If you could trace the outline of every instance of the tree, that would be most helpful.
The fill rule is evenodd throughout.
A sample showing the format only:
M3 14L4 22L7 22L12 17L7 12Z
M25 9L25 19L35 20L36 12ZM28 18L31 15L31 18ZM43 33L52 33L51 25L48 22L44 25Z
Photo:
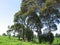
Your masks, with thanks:
M4 32L2 35L3 36L7 36Z
M55 37L60 37L60 34L58 34L56 33Z
M26 27L26 25L25 23L27 23L27 27L28 27L28 25L31 25L31 21L33 25L34 23L35 25L34 26L38 27L37 28L38 38L40 44L41 42L41 38L40 40L41 36L41 32L42 34L41 29L41 28L45 26L48 28L49 28L49 32L50 34L51 30L57 30L57 27L55 23L59 23L60 22L59 19L60 18L59 13L60 13L58 8L54 6L56 6L56 4L58 4L57 0L22 0L21 10L19 12L18 10L18 14L17 12L15 16L14 15L15 18L14 19L15 23L21 23L21 19L20 21L21 15L23 20L24 18L23 22L26 22L24 23ZM27 16L28 17L28 21L27 18ZM26 21L27 19L27 22ZM28 24L28 23L29 23L30 24Z
M12 31L10 26L8 26L7 34L9 37L10 40L11 38L11 33Z
M18 33L18 40L19 38L19 41L22 36L23 31L22 33L23 29L23 25L18 23L17 23L13 25L15 26L13 27L16 33L17 31Z
M46 26L48 29L50 34L51 31L53 31L57 30L57 26L56 23L59 23L58 16L57 18L58 15L56 14L60 13L58 9L55 7L53 7L57 4L58 4L55 0L53 4L53 0L47 1L49 0L46 0L45 5L46 6L41 6L43 7L39 10L41 11L40 14L42 21L43 26ZM49 39L52 40L52 38L53 36ZM52 42L53 41L51 41L51 42ZM50 42L50 44L51 44L51 43Z
M13 33L15 37L16 29L15 30L14 25L11 25L12 32L13 30L14 32Z
M21 10L23 12L23 15L25 15L29 17L29 16L32 16L32 18L29 18L33 20L33 17L36 22L36 24L40 25L38 23L41 23L40 20L38 17L35 12L36 9L37 9L37 6L38 6L37 3L36 4L34 0L32 1L32 0L29 1L26 1L27 2L27 5L26 5L25 1L22 2L22 7L21 7ZM39 32L41 32L41 30L40 31L38 31L38 35L40 35L40 33ZM29 7L27 7L29 5ZM25 10L22 9L25 9ZM40 37L40 36L37 36ZM28 3L28 2L30 2ZM34 5L32 6L32 5ZM26 8L28 8L26 9ZM26 8L25 8L26 7ZM24 12L23 11L24 11ZM36 20L35 19L36 19ZM41 27L41 26L40 26ZM39 41L40 42L40 41Z

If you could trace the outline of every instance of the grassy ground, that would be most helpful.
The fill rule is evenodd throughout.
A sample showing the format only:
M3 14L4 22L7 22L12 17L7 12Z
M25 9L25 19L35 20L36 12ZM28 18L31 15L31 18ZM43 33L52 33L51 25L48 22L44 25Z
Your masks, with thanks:
M20 41L16 38L11 37L11 39L8 38L10 37L4 36L0 36L0 45L50 45L48 43L44 44L46 43L39 44L30 42L26 42ZM60 38L55 38L53 45L60 45ZM57 40L58 40L58 41L57 42Z

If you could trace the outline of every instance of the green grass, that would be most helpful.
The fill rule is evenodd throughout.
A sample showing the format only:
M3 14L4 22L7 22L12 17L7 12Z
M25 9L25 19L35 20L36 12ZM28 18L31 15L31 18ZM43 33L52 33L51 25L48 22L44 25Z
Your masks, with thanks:
M15 37L11 37L11 38L10 40L8 36L0 36L0 45L50 45L48 43L44 44L46 43L39 44L30 42L26 42L20 41L16 38ZM60 44L60 38L55 38L54 42L52 43L55 44L57 44L55 45ZM57 41L58 39L58 43Z
M53 44L60 44L60 38L55 38Z

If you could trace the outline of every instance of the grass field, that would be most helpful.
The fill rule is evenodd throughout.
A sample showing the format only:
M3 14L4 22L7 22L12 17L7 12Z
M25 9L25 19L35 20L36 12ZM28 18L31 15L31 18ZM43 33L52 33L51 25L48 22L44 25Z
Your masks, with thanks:
M15 37L11 37L11 38L10 40L8 36L0 36L0 45L50 45L48 43L36 44L38 43L26 42L20 41L16 38ZM53 45L60 45L60 38L55 38L54 43L53 41ZM57 42L57 40L58 40L58 41Z

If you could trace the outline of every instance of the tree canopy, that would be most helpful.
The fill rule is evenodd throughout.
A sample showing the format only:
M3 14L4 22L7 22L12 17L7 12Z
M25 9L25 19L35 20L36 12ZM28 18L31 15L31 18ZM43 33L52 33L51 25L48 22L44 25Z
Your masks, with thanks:
M56 23L59 24L60 22L60 10L59 12L60 8L60 1L58 0L22 0L21 8L20 9L14 16L14 23L16 24L20 23L18 24L22 24L27 27L28 27L32 30L30 27L33 27L37 29L38 36L39 42L41 42L40 39L41 36L39 36L43 33L41 33L41 29L46 26L48 29L50 33L53 29L53 31L57 30L57 26ZM18 26L17 25L17 27L18 27Z

